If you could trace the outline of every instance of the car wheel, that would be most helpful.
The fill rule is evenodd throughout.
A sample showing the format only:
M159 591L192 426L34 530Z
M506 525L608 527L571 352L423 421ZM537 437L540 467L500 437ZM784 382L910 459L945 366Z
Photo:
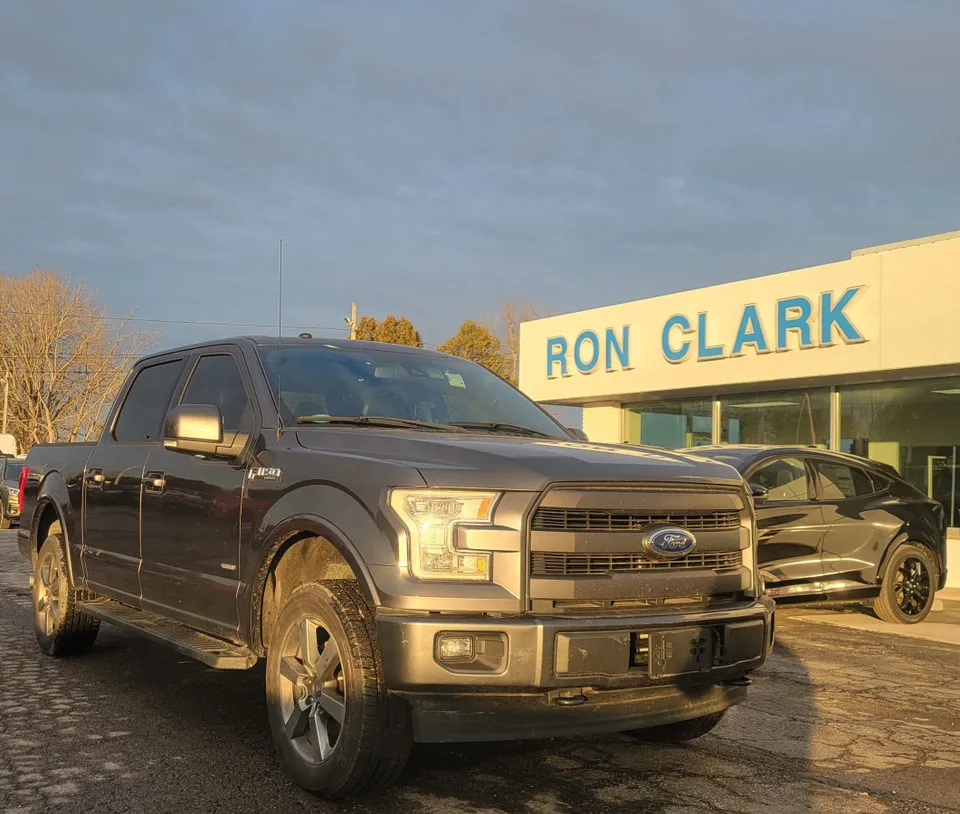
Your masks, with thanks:
M720 722L725 715L726 709L700 717L674 723L642 729L630 730L624 733L645 742L669 744L681 743L698 738L712 731Z
M101 620L77 609L76 602L81 593L71 586L63 545L59 535L51 535L46 539L41 548L35 565L33 591L34 628L41 650L48 655L60 657L80 654L90 649L95 642Z
M271 636L266 662L266 686L269 720L273 738L286 764L298 783L316 795L332 799L373 792L395 781L405 765L413 742L407 704L385 690L374 616L355 583L346 580L304 585L294 591L281 609Z
M923 547L911 544L905 544L898 547L893 553L886 569L879 596L874 602L874 612L883 621L900 624L915 624L924 620L932 609L938 578L937 569L929 552Z

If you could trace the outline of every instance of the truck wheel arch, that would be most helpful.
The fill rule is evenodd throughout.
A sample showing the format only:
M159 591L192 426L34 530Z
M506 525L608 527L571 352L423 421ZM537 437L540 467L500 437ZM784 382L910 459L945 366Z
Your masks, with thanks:
M267 550L253 584L252 599L252 647L262 655L266 652L274 621L287 596L299 585L327 580L354 580L368 602L375 605L380 603L374 583L357 552L344 535L317 517L299 517L286 521L273 530Z
M33 554L33 563L35 563L41 547L49 535L56 533L62 536L70 584L75 586L77 583L75 578L66 523L62 511L53 498L46 494L42 494L37 503L34 515L31 532L31 539Z

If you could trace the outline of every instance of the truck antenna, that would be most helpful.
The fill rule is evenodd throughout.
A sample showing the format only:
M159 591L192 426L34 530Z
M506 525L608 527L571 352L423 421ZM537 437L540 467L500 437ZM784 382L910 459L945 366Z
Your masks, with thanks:
M281 375L282 377L282 317L283 295L283 256L282 237L279 240L279 251L278 274L279 280L278 303L278 344L277 367L277 391L276 395L278 410L278 424L277 437L279 437L283 429Z

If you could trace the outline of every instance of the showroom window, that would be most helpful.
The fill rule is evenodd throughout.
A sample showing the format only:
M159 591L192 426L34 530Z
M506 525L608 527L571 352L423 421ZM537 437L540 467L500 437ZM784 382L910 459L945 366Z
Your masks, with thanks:
M838 388L840 403L840 449L889 464L906 480L943 505L951 526L960 526L960 474L957 470L957 452L960 447L960 378L925 380Z
M765 444L828 447L830 435L830 388L760 393L740 396L725 396L720 399L720 443L743 444Z
M669 448L680 448L712 444L712 399L686 399L625 405L624 418L624 438L626 442Z

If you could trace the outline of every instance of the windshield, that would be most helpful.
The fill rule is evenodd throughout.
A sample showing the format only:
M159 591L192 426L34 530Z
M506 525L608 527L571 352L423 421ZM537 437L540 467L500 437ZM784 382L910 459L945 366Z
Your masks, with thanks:
M486 430L507 433L525 430L564 439L568 437L562 427L538 406L508 384L481 366L466 361L408 352L360 348L348 349L319 346L284 346L281 355L279 347L262 345L258 351L275 396L278 392L278 356L281 360L279 401L284 425L291 425L309 416L360 417L382 417L434 425L469 424L472 431Z
M20 463L8 463L3 471L3 481L9 484L18 485L21 471L23 468L24 464Z

